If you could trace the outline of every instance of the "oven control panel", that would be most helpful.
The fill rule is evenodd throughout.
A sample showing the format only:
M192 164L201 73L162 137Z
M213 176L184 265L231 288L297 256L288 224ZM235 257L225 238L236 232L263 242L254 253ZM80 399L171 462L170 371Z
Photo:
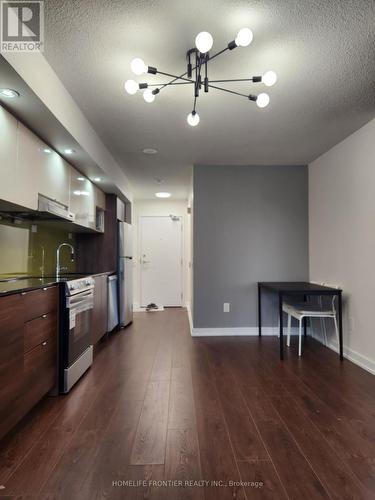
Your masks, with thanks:
M67 293L67 295L74 295L78 293L81 293L85 291L90 290L94 288L95 282L94 278L90 277L86 277L88 278L82 278L70 281L66 283Z

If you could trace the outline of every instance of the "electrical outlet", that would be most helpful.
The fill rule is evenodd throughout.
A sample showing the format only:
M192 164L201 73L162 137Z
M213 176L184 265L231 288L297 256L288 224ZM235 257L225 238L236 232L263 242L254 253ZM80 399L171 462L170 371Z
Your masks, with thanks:
M37 225L33 224L31 226L31 232L33 233L37 233Z
M230 303L224 303L223 306L223 312L230 312Z

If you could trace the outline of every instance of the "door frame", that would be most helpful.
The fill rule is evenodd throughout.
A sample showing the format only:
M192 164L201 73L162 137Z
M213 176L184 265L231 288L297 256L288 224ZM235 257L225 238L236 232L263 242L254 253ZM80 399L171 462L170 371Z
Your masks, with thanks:
M137 248L138 246L137 264L139 267L138 280L139 302L139 307L142 307L142 262L141 264L142 256L142 240L141 235L142 231L141 220L144 218L170 218L170 215L138 215L138 221ZM185 259L184 236L184 215L176 215L176 217L179 217L181 222L180 247L181 251L181 266L180 264L181 282L180 305L175 307L184 307L185 295L185 288L184 269Z

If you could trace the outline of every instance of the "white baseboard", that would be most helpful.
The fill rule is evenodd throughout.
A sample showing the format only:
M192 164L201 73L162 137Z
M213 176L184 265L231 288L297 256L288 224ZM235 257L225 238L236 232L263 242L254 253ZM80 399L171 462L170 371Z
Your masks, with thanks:
M200 337L223 336L258 336L258 327L239 327L235 328L191 328L191 335L194 337ZM277 336L279 332L279 327L262 327L262 336ZM291 335L298 335L298 328L292 327L291 331ZM286 337L286 330L284 330L284 334ZM189 318L190 323L191 325L191 321Z
M375 361L363 355L344 345L343 348L343 354L345 358L367 371L374 375L375 375ZM339 347L337 343L332 341L327 342L327 347L336 352L339 353ZM311 336L320 343L324 344L323 340L321 336L312 331Z

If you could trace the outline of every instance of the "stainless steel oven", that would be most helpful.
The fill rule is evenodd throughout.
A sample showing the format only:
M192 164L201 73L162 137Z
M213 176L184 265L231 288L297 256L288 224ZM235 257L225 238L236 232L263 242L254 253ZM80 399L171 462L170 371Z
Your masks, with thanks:
M61 352L60 359L60 392L67 393L91 365L93 356L93 349L91 341L92 316L94 301L94 279L90 277L69 281L65 285L65 297L63 297L62 312L62 319L60 343L60 348Z

